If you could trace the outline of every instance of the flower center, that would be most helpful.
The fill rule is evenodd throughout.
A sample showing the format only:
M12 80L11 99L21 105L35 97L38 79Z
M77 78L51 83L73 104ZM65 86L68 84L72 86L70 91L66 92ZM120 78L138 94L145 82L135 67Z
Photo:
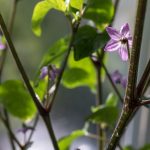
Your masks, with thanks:
M120 40L122 44L126 44L127 42L127 38L123 38Z

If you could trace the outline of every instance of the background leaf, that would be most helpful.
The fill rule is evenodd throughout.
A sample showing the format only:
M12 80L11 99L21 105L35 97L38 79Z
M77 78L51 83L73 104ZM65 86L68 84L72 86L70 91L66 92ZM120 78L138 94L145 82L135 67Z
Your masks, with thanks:
M100 30L104 30L105 27L110 23L114 13L114 7L112 1L113 0L89 0L89 3L87 5L88 7L86 12L85 13L84 17L87 19L89 19L93 21Z
M22 82L17 80L9 80L0 85L0 101L9 112L13 115L21 119L22 120L26 120L30 119L34 116L36 112L36 108L33 102L31 97L27 91L26 90Z
M42 1L36 4L36 5L33 12L32 19L32 29L35 34L35 35L40 36L41 34L41 29L40 25L42 22L47 13L52 9L55 9L60 11L65 12L66 8L65 2L62 0L46 0Z
M109 126L113 125L118 117L118 109L116 107L112 107L108 106L110 107L105 106L101 106L100 108L93 113L88 117L88 120L93 122L94 123L100 123L107 124Z
M73 132L69 135L62 138L58 141L59 147L61 150L69 150L70 146L74 140L80 137L85 135L85 131L83 130L77 130Z

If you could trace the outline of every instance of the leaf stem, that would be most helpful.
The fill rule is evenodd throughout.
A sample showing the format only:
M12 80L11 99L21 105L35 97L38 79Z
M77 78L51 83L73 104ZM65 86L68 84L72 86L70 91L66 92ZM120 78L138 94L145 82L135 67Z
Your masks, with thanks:
M129 68L128 77L128 81L126 91L124 104L120 118L116 127L113 133L107 148L107 150L114 150L121 137L124 130L131 116L136 109L137 107L136 108L137 99L135 98L136 96L136 87L137 77L138 67L140 52L142 37L144 23L145 15L146 10L147 0L139 0L138 3L137 13L136 20L134 35L132 51L131 50L131 55Z

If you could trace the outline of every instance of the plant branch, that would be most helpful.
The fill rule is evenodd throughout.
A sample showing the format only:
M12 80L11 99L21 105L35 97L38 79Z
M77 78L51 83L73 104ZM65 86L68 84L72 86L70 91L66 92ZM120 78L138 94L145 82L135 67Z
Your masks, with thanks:
M5 23L1 14L0 15L0 25L4 35L6 39L11 52L13 56L19 70L26 85L28 90L31 95L36 106L40 114L43 115L45 114L45 110L42 106L40 102L35 94L35 93L31 85L27 75L25 71L19 58L14 46L11 39L6 27Z
M138 2L138 6L136 20L134 35L132 51L131 52L131 56L129 69L128 76L128 81L126 91L124 104L122 112L120 118L116 127L113 133L107 148L107 150L114 150L121 137L124 130L131 116L136 109L136 105L137 101L135 98L136 92L136 87L137 77L138 67L140 52L142 37L144 23L146 8L147 0L139 0Z

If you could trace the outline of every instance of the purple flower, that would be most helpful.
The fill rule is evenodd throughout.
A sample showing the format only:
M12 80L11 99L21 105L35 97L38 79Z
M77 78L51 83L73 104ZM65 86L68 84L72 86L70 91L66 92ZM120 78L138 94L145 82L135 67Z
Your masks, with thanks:
M2 37L0 35L0 50L4 50L6 47L6 46L2 41Z
M126 88L127 82L126 76L125 78L117 69L116 71L114 71L111 75L111 77L114 83L119 84L121 84L123 88Z
M40 79L46 78L44 77L48 75L51 80L54 81L59 73L61 71L54 66L55 65L51 65L49 66L44 66L41 70L40 78L42 78Z
M40 77L41 79L46 78L44 77L48 75L48 68L49 67L45 66L41 69Z
M127 44L129 44L129 48L133 47L132 46L132 35L131 37L129 26L127 22L126 24L125 24L121 27L120 31L118 31L115 29L111 27L107 27L106 30L110 37L111 38L106 45L104 49L106 51L112 52L113 51L118 51L118 52L120 56L123 61L127 61L128 59L128 53Z

